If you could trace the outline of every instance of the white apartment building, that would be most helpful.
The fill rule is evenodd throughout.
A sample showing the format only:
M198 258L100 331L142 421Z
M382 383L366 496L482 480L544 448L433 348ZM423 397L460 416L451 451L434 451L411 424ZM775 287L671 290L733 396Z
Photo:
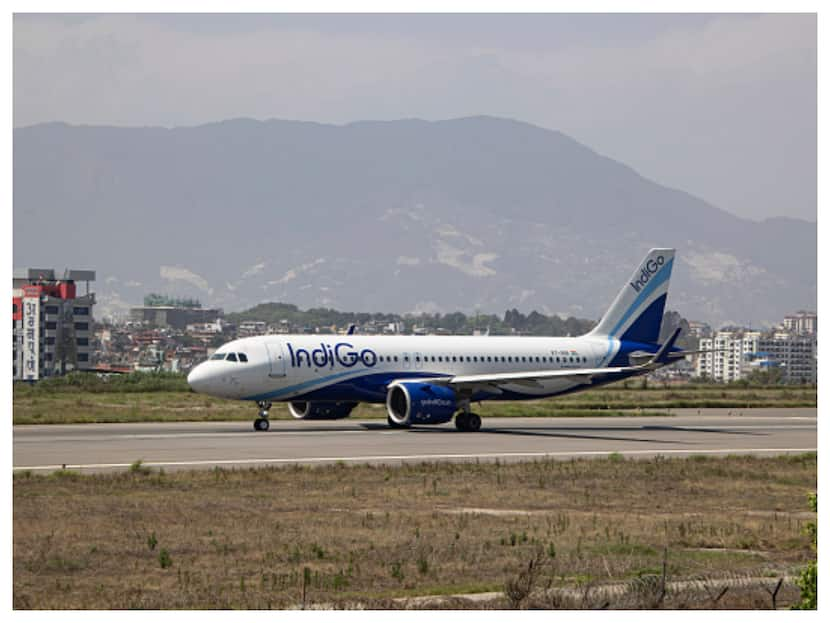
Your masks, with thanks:
M817 332L817 314L814 312L800 311L795 314L786 316L782 325L784 330L791 333L802 335L815 335Z
M730 331L720 331L710 338L700 338L699 343L699 350L712 351L698 355L695 365L695 376L706 376L721 382L727 382L739 380L743 377L746 363L750 355L756 352L761 333L753 331L742 332Z
M719 382L728 382L742 379L762 362L764 366L779 367L783 370L785 382L800 382L815 383L817 378L816 363L816 340L814 335L797 335L787 332L780 332L765 335L757 331L719 331L714 337L699 339L699 350L713 351L698 355L695 364L695 376L707 376Z
M241 338L262 335L266 334L267 328L266 322L262 321L244 321L239 324L237 332L237 336Z

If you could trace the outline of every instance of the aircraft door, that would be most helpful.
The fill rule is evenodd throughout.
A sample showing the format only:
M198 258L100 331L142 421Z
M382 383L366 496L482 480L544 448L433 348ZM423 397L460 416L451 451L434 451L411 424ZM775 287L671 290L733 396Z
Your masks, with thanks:
M270 340L265 342L266 350L268 354L269 367L269 376L274 377L282 377L286 376L286 362L282 342L281 340Z

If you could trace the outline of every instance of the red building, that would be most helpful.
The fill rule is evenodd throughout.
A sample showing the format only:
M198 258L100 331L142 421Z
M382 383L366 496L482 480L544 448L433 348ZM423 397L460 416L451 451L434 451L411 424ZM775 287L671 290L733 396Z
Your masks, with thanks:
M26 269L13 274L13 379L18 380L36 380L40 378L62 374L73 369L84 370L91 368L91 342L95 294L89 292L89 282L95 280L95 271L65 270L62 278L56 278L54 269ZM77 282L87 282L85 295L77 296Z

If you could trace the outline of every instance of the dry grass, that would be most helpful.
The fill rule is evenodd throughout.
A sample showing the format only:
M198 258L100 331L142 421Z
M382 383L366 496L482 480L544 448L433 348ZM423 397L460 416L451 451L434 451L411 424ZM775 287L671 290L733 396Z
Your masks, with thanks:
M520 402L485 402L474 408L483 416L559 416L563 417L666 414L666 409L685 407L701 408L714 407L742 408L765 407L816 407L817 393L815 387L768 387L688 386L649 389L629 388L617 384L612 386L544 400ZM184 391L127 392L119 391L97 393L77 391L73 388L46 390L15 387L13 403L13 424L30 424L113 422L253 420L258 409L252 403L217 399ZM386 418L385 405L360 404L352 413L353 418ZM276 419L291 418L285 405L275 404L270 416Z
M777 577L791 573L812 554L803 526L810 519L804 495L817 487L815 454L795 457L761 458L747 457L629 460L619 458L498 464L427 464L391 466L346 465L161 473L136 467L121 474L82 476L66 471L46 476L15 474L13 488L13 598L15 608L284 608L305 605L407 607L391 598L414 595L501 591L511 584L521 590L521 574L536 556L535 589L590 586L627 581L631 591L607 599L609 607L642 607L647 601L632 601L632 592L645 591L661 573L665 550L668 577L673 581L694 578ZM527 597L522 606L600 607L602 597L581 600L549 592ZM766 607L769 597L756 592L742 601L722 601L732 607ZM448 602L457 607L507 606L506 600L484 603ZM663 601L663 607L695 607L696 602ZM779 605L794 597L789 589L781 591ZM705 598L698 605L713 607Z

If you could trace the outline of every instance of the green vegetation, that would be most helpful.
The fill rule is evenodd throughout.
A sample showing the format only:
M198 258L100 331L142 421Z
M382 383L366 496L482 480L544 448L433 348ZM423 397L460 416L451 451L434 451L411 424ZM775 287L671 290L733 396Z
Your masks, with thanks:
M148 372L135 372L128 374L114 374L102 376L93 373L76 371L63 376L45 378L33 383L18 382L14 384L14 396L43 396L58 393L104 393L191 392L184 374L160 371Z
M191 308L201 308L201 303L198 299L182 298L176 298L161 294L151 293L144 297L144 306L149 307L160 307L165 306Z
M815 558L817 550L817 524L814 520L806 524L805 528L805 532L811 539L814 559L810 561L806 568L801 570L796 582L800 590L800 601L793 607L796 609L808 609L813 610L817 609L817 559ZM817 494L813 493L808 495L808 499L812 512L817 512Z
M516 463L427 463L392 466L368 465L288 466L276 468L133 473L129 468L120 473L58 477L28 473L13 476L13 606L17 609L256 609L321 606L383 608L405 607L402 597L502 591L504 596L489 604L449 601L449 607L596 608L603 607L770 608L773 586L778 606L789 607L800 601L796 585L778 580L794 574L815 556L812 536L804 530L814 518L802 510L804 491L816 490L816 453L776 458L733 457L686 460L659 457L639 460L546 460ZM716 582L740 578L742 584L723 593ZM685 587L660 596L659 586L668 581ZM598 590L605 584L623 588L607 595ZM439 496L433 493L437 473L440 477Z
M37 382L33 385L15 383L13 394L13 424L167 421L213 421L252 420L257 410L252 403L219 399L193 393L187 386L183 376L169 373L138 373L101 379L94 375L78 373ZM484 402L473 407L483 417L512 417L517 416L566 417L665 415L677 408L713 408L746 409L758 407L816 407L818 390L813 386L779 386L765 387L708 385L658 386L651 384L644 390L638 384L624 382L588 391L537 401L507 402ZM352 418L386 418L385 405L361 404L352 413ZM277 419L290 419L286 406L275 404L270 417Z
M343 327L353 324L362 325L371 322L382 324L397 322L403 323L407 334L415 327L441 328L457 334L470 334L476 329L485 330L489 328L492 335L504 335L516 332L531 335L561 336L582 334L590 330L595 322L571 317L565 319L555 316L546 316L534 311L527 316L515 309L506 311L503 318L493 315L481 315L467 316L463 313L405 315L386 313L343 312L327 308L314 308L301 311L296 305L283 303L265 303L243 312L228 314L226 318L229 322L260 321L275 325L284 320L293 326L320 327Z

